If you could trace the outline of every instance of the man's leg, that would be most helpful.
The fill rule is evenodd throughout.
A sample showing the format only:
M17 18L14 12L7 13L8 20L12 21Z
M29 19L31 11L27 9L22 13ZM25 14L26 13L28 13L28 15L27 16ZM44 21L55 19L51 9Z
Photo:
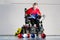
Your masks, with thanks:
M40 30L39 20L35 20L36 26L38 30L39 32Z
M33 27L34 25L34 19L31 18L30 20L32 25Z

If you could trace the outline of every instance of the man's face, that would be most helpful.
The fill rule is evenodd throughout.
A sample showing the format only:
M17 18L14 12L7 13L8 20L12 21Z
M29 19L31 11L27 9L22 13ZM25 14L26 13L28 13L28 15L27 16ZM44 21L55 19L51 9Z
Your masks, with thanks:
M36 9L37 7L37 5L33 5L33 9Z

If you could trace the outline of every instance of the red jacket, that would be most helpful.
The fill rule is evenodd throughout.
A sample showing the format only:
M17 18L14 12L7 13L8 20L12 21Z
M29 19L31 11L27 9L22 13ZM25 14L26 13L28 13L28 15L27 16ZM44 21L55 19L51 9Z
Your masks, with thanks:
M26 14L40 14L41 16L41 13L39 9L37 7L36 10L33 10L32 6L31 8L29 8L26 12Z

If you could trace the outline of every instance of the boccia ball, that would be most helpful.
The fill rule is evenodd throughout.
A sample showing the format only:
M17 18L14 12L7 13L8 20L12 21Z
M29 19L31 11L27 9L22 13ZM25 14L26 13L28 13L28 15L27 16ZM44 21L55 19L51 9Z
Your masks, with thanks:
M30 34L27 34L27 38L30 38Z
M35 34L31 34L31 37L34 38L35 38Z
M18 34L18 38L22 38L22 34Z
M46 34L42 33L41 35L41 39L42 37L44 39L46 36Z
M23 34L23 38L27 38L27 34Z

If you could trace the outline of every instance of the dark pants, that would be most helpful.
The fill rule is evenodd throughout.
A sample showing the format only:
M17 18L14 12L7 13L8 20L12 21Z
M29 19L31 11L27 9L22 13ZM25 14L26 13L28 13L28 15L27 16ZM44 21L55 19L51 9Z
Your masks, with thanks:
M39 19L38 21L37 18L41 19L40 18L42 17L37 17L36 18L37 19L30 18L31 19L26 18L31 16L30 15L27 15L25 19L25 24L29 24L29 20L28 22L29 19L31 23L32 25L32 27L35 23L38 28L39 26Z
M33 27L35 23L38 28L39 26L39 20L35 19L30 19L32 25Z
M27 19L27 17L30 17L30 15L26 15L28 16L25 16L25 24L29 24L29 21L27 20L31 20L30 21L32 25L32 27L35 23L38 28L39 26L39 20L37 20L37 18L40 19L41 17L42 16L37 16L36 19L30 18L32 19Z

